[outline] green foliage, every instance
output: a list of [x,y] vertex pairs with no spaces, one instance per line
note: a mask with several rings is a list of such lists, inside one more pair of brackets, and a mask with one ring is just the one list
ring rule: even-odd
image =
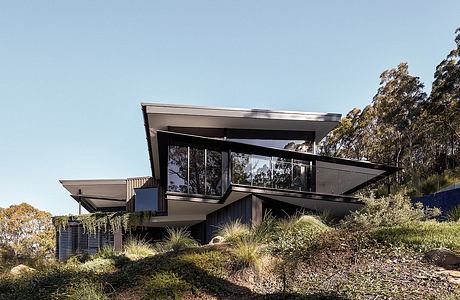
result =
[[460,222],[447,222],[425,221],[415,221],[413,222],[407,222],[388,227],[375,228],[371,233],[372,237],[376,239],[377,242],[387,244],[406,247],[414,249],[418,251],[427,251],[433,249],[433,248],[444,247],[454,250],[460,250]]
[[432,218],[440,215],[439,209],[424,208],[419,204],[413,205],[410,199],[402,194],[397,194],[377,199],[372,196],[368,198],[361,197],[361,199],[365,204],[363,208],[353,212],[345,218],[343,224],[347,227],[358,228],[362,229],[386,226],[392,226],[414,221],[422,220]]
[[97,282],[94,282],[87,280],[80,282],[74,286],[71,287],[69,293],[66,298],[72,300],[107,300],[109,299],[108,295],[104,291],[103,285]]
[[198,243],[192,238],[190,233],[186,227],[180,228],[167,228],[167,235],[164,241],[158,244],[157,247],[159,251],[178,251],[198,246]]
[[460,221],[460,205],[458,205],[455,207],[447,213],[447,216],[450,221]]
[[[424,90],[424,85],[417,76],[410,74],[407,62],[381,73],[379,87],[371,103],[363,109],[354,108],[343,118],[340,123],[319,145],[322,154],[354,159],[364,159],[374,162],[395,165],[404,169],[377,186],[377,195],[386,195],[384,185],[399,185],[409,183],[408,189],[413,195],[428,194],[436,191],[447,183],[438,181],[432,174],[441,174],[446,170],[451,170],[460,165],[460,38],[460,27],[456,32],[456,45],[438,65],[434,73],[434,79],[429,97]],[[426,179],[428,181],[419,186]]]
[[132,260],[136,260],[157,254],[157,252],[152,245],[143,239],[129,238],[124,245],[124,252],[123,252],[125,256]]
[[299,257],[306,255],[312,250],[318,237],[332,229],[320,221],[318,217],[307,215],[296,215],[285,219],[280,220],[277,224],[269,246],[272,253],[288,258]]
[[166,271],[155,274],[146,284],[144,297],[141,299],[182,299],[182,298],[186,292],[191,290],[192,286],[188,282],[183,279],[177,274],[170,271]]
[[104,245],[95,255],[94,253],[94,258],[98,258],[111,259],[115,258],[119,256],[119,253],[115,250],[113,246],[109,245]]
[[231,253],[237,258],[236,264],[237,268],[246,268],[250,267],[256,270],[256,271],[260,269],[261,263],[261,259],[263,254],[258,240],[254,238],[254,236],[248,235],[242,237],[236,241],[234,245],[231,249]]
[[231,243],[235,243],[246,237],[248,237],[251,233],[251,229],[249,225],[245,224],[243,224],[238,218],[237,220],[226,223],[218,228],[217,235],[222,236],[225,240],[226,242]]
[[55,232],[51,220],[51,214],[45,211],[41,211],[26,203],[16,205],[12,205],[6,208],[0,208],[0,250],[0,254],[8,259],[27,258],[40,259],[44,259],[53,257],[55,242]]
[[102,258],[98,257],[88,261],[80,265],[78,265],[79,268],[84,271],[88,271],[96,273],[103,273],[112,271],[116,270],[115,263],[116,265],[116,263],[115,259],[111,258]]
[[70,221],[80,222],[87,233],[91,234],[95,234],[99,231],[108,232],[116,232],[121,230],[126,231],[130,231],[134,227],[141,225],[155,215],[156,212],[146,211],[144,212],[123,212],[101,213],[62,216],[53,217],[53,223],[56,229],[65,228]]
[[420,191],[422,195],[425,195],[434,193],[447,186],[454,183],[454,182],[451,178],[447,176],[447,174],[437,174],[429,176],[426,180],[424,180],[420,186]]

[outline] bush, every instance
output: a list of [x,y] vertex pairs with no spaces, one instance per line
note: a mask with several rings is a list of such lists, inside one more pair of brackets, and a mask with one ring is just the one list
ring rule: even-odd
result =
[[192,286],[186,281],[181,278],[178,274],[169,271],[165,271],[154,275],[146,284],[145,293],[143,299],[182,299],[186,292],[192,289]]
[[434,248],[445,247],[454,250],[460,250],[460,226],[458,222],[447,222],[425,221],[423,222],[418,221],[414,222],[410,222],[389,227],[377,228],[371,232],[371,236],[379,242],[397,246],[408,247],[420,251],[427,251]]
[[67,298],[74,300],[108,300],[109,298],[105,293],[102,284],[85,280],[77,284],[70,289],[70,292]]
[[447,213],[447,216],[448,220],[453,221],[460,221],[460,205],[458,205],[455,207]]
[[157,246],[160,251],[177,251],[189,248],[198,246],[198,243],[192,238],[190,233],[186,227],[181,228],[167,228],[167,236],[164,241]]
[[132,260],[136,260],[155,255],[157,252],[151,244],[150,244],[146,241],[142,239],[130,238],[132,239],[127,240],[127,241],[124,246],[124,255],[127,257]]
[[372,196],[368,198],[361,197],[361,199],[365,204],[361,210],[355,211],[346,217],[343,223],[346,227],[365,229],[386,226],[393,226],[409,222],[429,219],[440,215],[440,210],[436,208],[425,208],[419,203],[414,205],[409,198],[400,193],[392,196],[384,197],[377,199]]
[[330,230],[330,227],[321,222],[318,217],[307,215],[296,215],[279,221],[276,227],[270,243],[270,249],[274,254],[278,254],[284,257],[299,257],[308,254],[310,250],[312,250],[316,240],[320,235]]
[[93,255],[93,258],[100,258],[111,259],[116,258],[120,255],[115,250],[113,246],[109,245],[104,245],[97,253]]
[[110,258],[95,258],[95,259],[87,261],[79,266],[80,269],[84,271],[88,271],[96,273],[101,273],[110,272],[116,270],[115,265],[115,260]]
[[235,256],[237,261],[237,268],[244,268],[251,267],[255,269],[255,270],[259,270],[261,264],[262,252],[259,244],[257,240],[252,236],[248,235],[248,236],[242,238],[238,240],[230,250]]
[[235,243],[239,241],[244,238],[248,237],[251,233],[251,229],[247,224],[243,224],[238,218],[237,220],[229,222],[219,227],[217,234],[225,239],[225,241],[231,243]]
[[450,177],[445,174],[440,175],[438,174],[437,174],[429,176],[421,185],[420,188],[422,195],[425,195],[434,193],[443,188],[453,183],[453,181]]

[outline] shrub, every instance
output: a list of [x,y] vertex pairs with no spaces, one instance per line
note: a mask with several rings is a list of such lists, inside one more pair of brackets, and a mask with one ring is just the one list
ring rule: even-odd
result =
[[96,258],[92,260],[90,260],[80,265],[79,268],[84,271],[88,271],[96,273],[100,273],[109,272],[116,270],[115,265],[115,260],[110,258]]
[[169,271],[165,271],[156,274],[147,282],[143,299],[182,299],[186,292],[192,289],[191,285],[177,274]]
[[218,228],[217,234],[225,239],[225,241],[231,243],[235,243],[248,236],[251,234],[251,230],[249,226],[247,224],[243,224],[238,218],[237,220],[229,222],[223,225]]
[[330,227],[321,222],[318,217],[307,215],[295,215],[293,216],[279,221],[275,229],[270,245],[270,249],[274,254],[278,254],[284,257],[296,257],[305,255],[312,249],[318,236],[330,230]]
[[377,228],[371,232],[372,237],[379,242],[385,243],[398,246],[405,246],[420,251],[427,251],[434,248],[445,247],[454,250],[460,250],[460,226],[457,222],[415,221],[388,227]]
[[113,246],[109,245],[104,245],[97,253],[93,255],[93,258],[103,258],[110,259],[117,258],[119,255],[115,250]]
[[142,239],[130,238],[132,239],[127,240],[127,241],[124,246],[124,255],[127,257],[132,260],[136,260],[147,257],[155,255],[157,252],[151,244],[150,244],[146,241]]
[[192,238],[190,233],[185,226],[181,228],[167,228],[167,235],[164,241],[157,246],[160,251],[177,251],[189,248],[198,246],[198,243]]
[[108,300],[109,298],[105,293],[103,287],[101,283],[93,282],[86,280],[81,282],[70,288],[69,294],[67,299],[78,300]]
[[429,176],[422,184],[421,183],[420,190],[423,195],[431,194],[436,192],[440,189],[447,186],[453,182],[451,178],[445,174],[440,175],[438,174],[437,174]]
[[448,220],[453,221],[460,221],[460,205],[458,205],[455,207],[447,213],[447,216]]
[[252,227],[251,233],[254,239],[255,239],[261,243],[266,243],[270,241],[273,234],[275,230],[277,222],[277,220],[272,214],[269,210],[264,216],[261,223],[257,226],[253,228]]
[[229,250],[235,255],[237,262],[237,268],[244,268],[251,267],[255,269],[255,270],[259,270],[262,256],[262,252],[260,246],[258,242],[253,236],[248,235],[243,237],[235,242],[234,246]]
[[362,229],[379,227],[384,226],[393,226],[413,221],[425,220],[440,215],[440,210],[436,208],[425,208],[418,202],[415,206],[409,198],[400,193],[392,196],[384,197],[377,199],[372,196],[367,198],[361,197],[361,199],[365,204],[361,210],[355,211],[346,217],[343,223],[346,227],[358,228]]

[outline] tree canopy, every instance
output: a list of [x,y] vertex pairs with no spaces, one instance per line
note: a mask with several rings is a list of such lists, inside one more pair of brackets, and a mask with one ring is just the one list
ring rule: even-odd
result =
[[384,71],[380,76],[380,84],[377,91],[370,104],[363,109],[354,108],[342,119],[340,123],[320,144],[320,150],[322,154],[347,158],[368,160],[374,162],[394,165],[404,168],[393,180],[402,183],[421,179],[430,175],[459,167],[460,163],[460,28],[455,31],[456,35],[455,41],[456,46],[436,68],[431,93],[427,94],[419,77],[410,74],[408,63],[400,63],[397,67]]
[[50,213],[39,210],[28,204],[24,203],[17,205],[12,205],[6,208],[0,208],[0,247],[10,255],[16,257],[34,258],[41,257],[49,257],[53,255],[55,244],[55,232]]

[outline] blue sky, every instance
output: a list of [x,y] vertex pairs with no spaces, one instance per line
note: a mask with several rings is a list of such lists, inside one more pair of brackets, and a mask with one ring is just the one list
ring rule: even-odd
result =
[[435,67],[454,46],[454,29],[460,26],[460,1],[218,1],[0,1],[0,207],[25,201],[54,214],[77,213],[77,205],[59,184],[58,179],[97,178],[111,178],[150,175],[140,102],[155,102],[345,113],[354,107],[362,107],[370,102],[378,87],[380,73],[404,61],[409,63],[410,73],[418,75],[429,88]]

